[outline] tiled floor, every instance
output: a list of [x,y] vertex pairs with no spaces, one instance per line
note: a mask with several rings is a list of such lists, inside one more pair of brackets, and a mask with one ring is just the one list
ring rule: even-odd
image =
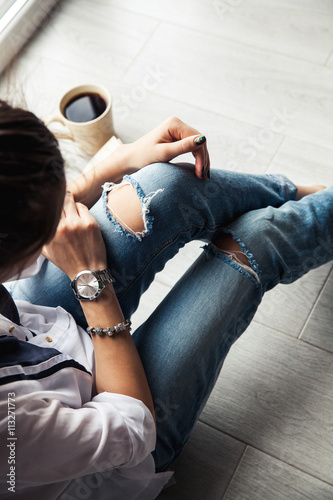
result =
[[[134,140],[173,113],[207,135],[213,167],[250,172],[282,172],[298,183],[333,183],[333,4],[331,0],[290,0],[286,2],[275,0],[121,0],[72,0],[62,2],[52,17],[19,57],[10,78],[9,94],[19,102],[23,94],[29,108],[44,118],[52,112],[61,93],[79,82],[98,82],[107,86],[114,97],[114,120],[117,133],[125,143]],[[267,294],[251,326],[232,349],[212,394],[189,443],[175,465],[177,483],[161,493],[160,499],[257,500],[333,500],[333,362],[333,283],[332,268],[330,264],[309,274],[292,286],[281,286]],[[136,326],[149,314],[199,252],[199,242],[185,248],[161,273],[144,297],[134,319]],[[86,160],[84,156],[78,156],[67,146],[69,175],[75,176]],[[0,81],[0,97],[7,98],[8,82],[4,75]],[[149,73],[151,86],[144,86]]]

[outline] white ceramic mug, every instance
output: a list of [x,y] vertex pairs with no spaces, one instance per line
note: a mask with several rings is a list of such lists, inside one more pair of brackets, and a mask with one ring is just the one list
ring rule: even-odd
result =
[[[66,92],[60,100],[56,114],[47,119],[45,123],[48,125],[53,122],[59,122],[67,128],[67,131],[53,131],[54,135],[59,139],[69,139],[78,143],[83,151],[90,155],[94,155],[114,134],[112,115],[112,100],[110,94],[106,88],[100,85],[92,84],[85,84],[73,88]],[[89,93],[95,93],[100,95],[106,102],[107,106],[103,113],[99,116],[92,120],[83,122],[74,122],[65,117],[65,108],[74,98]]]

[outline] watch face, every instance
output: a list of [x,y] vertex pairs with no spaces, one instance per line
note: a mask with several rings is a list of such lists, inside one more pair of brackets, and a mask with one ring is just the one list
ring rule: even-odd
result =
[[76,288],[79,295],[84,298],[89,299],[95,298],[99,291],[99,282],[95,276],[92,273],[88,272],[80,275],[77,279],[76,284]]

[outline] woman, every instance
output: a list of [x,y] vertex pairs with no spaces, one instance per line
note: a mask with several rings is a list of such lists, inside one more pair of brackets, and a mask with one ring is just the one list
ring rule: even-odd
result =
[[[36,276],[16,281],[10,288],[17,307],[3,287],[0,347],[2,393],[0,429],[3,443],[9,443],[8,451],[1,464],[1,493],[5,499],[15,491],[17,498],[35,498],[154,499],[171,475],[167,470],[184,445],[212,389],[230,347],[251,321],[265,291],[280,282],[288,283],[332,258],[332,239],[333,189],[297,187],[283,176],[253,176],[217,170],[211,172],[205,139],[195,130],[173,117],[135,143],[123,146],[95,169],[66,188],[62,160],[54,137],[34,115],[1,102],[0,108],[1,222],[1,283],[19,274],[21,278],[36,270],[33,264],[42,249],[46,259]],[[130,318],[155,275],[184,244],[194,238],[208,242],[203,252],[145,323],[130,336]],[[195,167],[163,163],[188,150],[195,155]]]

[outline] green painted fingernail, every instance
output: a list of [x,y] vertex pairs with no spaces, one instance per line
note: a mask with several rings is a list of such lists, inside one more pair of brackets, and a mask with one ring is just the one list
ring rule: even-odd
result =
[[206,141],[206,137],[203,135],[200,136],[194,139],[195,144],[198,145],[204,144]]
[[204,179],[205,177],[205,175],[206,169],[204,165],[203,166],[202,168],[201,179]]

